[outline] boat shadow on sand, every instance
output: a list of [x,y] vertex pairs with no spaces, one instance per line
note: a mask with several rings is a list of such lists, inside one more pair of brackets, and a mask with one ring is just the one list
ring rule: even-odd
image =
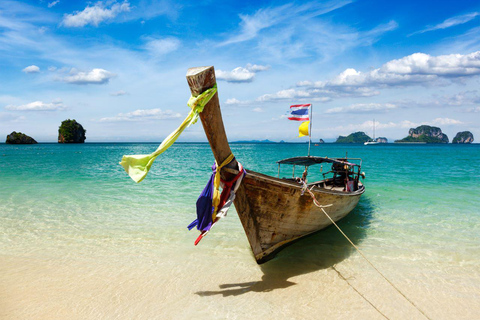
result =
[[[352,246],[333,225],[321,231],[301,239],[284,249],[273,259],[259,266],[264,274],[260,281],[256,281],[241,283],[223,284],[219,285],[220,290],[216,291],[202,291],[196,292],[197,295],[204,296],[210,296],[220,294],[224,296],[232,296],[239,295],[250,292],[268,292],[273,290],[286,288],[297,284],[288,280],[293,277],[329,268],[342,261],[348,258],[355,250]],[[337,224],[357,247],[367,235],[367,231],[370,226],[374,207],[369,198],[363,197],[360,201],[355,209],[346,217],[337,223]]]

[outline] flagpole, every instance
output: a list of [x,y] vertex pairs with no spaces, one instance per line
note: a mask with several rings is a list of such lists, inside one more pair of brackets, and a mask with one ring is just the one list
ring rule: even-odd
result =
[[311,140],[311,132],[313,117],[313,104],[310,104],[310,116],[309,121],[310,119],[309,126],[309,143],[308,152],[308,156],[310,156]]

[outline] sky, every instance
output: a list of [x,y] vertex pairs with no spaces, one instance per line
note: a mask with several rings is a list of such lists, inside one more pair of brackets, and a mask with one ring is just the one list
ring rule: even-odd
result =
[[[215,66],[221,108],[229,140],[263,140],[301,142],[309,138],[298,138],[298,122],[286,119],[290,104],[313,104],[312,140],[334,141],[339,136],[362,130],[371,136],[375,119],[376,136],[387,137],[390,142],[407,136],[409,129],[424,124],[440,127],[450,140],[460,131],[471,131],[480,142],[480,3],[476,1],[377,1],[373,0],[293,1],[180,1],[158,0],[92,1],[41,0],[23,1],[1,0],[0,5],[0,137],[19,130],[42,142],[56,142],[61,121],[75,118],[87,131],[87,142],[159,142],[178,126],[189,112],[188,101],[190,93],[185,76],[189,67]],[[183,133],[179,141],[207,141],[199,121]]]

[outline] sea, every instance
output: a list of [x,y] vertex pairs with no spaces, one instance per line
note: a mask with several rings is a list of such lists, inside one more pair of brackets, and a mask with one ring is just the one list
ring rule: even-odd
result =
[[[42,143],[34,145],[0,145],[0,319],[429,319],[480,319],[480,145],[430,145],[386,144],[368,146],[326,143],[311,147],[311,154],[317,156],[361,158],[366,190],[355,210],[339,222],[339,226],[365,256],[391,283],[387,282],[333,226],[301,240],[283,250],[273,260],[261,265],[256,264],[241,224],[234,207],[198,245],[193,246],[199,231],[186,228],[196,218],[195,203],[210,176],[214,159],[208,143],[177,143],[157,159],[145,180],[138,184],[131,180],[119,163],[124,154],[149,154],[157,148],[157,143],[111,143],[55,144]],[[308,144],[232,144],[231,148],[237,159],[248,169],[276,176],[278,172],[277,160],[307,154]],[[292,176],[291,166],[280,171],[281,176]],[[320,177],[320,167],[309,172]]]

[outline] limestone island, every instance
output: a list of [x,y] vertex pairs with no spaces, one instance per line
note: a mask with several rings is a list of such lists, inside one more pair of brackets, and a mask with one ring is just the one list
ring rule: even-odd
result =
[[372,140],[368,135],[363,132],[356,132],[344,137],[346,136],[339,136],[335,142],[336,143],[355,143],[359,144],[364,143],[368,141],[372,141]]
[[408,136],[400,140],[394,141],[397,143],[448,143],[449,141],[448,136],[444,134],[440,128],[426,125],[422,125],[416,128],[410,128]]
[[473,134],[471,132],[467,131],[462,131],[464,132],[458,132],[451,142],[454,144],[469,144],[473,142],[474,140]]
[[86,137],[85,135],[86,131],[81,124],[74,120],[67,119],[62,122],[59,128],[58,143],[84,143]]
[[7,135],[5,144],[37,144],[37,141],[31,137],[23,133],[14,131],[9,135]]
[[326,142],[322,139],[319,139],[318,143],[321,144],[325,143]]
[[380,143],[388,143],[388,139],[385,137],[379,137],[375,139],[375,142]]

